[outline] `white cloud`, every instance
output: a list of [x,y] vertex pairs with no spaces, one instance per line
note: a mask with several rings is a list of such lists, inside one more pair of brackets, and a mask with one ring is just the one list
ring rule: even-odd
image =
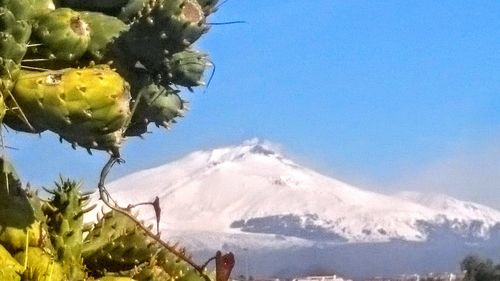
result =
[[495,139],[472,145],[463,146],[424,167],[419,171],[410,174],[394,184],[395,188],[408,190],[412,190],[424,192],[445,193],[460,199],[469,200],[488,205],[495,208],[500,209],[500,138]]

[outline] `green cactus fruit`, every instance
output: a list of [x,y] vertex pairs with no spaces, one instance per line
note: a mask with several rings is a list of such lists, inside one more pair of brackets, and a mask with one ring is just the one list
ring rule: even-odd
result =
[[207,16],[215,12],[217,8],[216,6],[218,2],[218,0],[197,0],[199,4],[202,8],[206,16]]
[[[0,31],[8,33],[12,35],[15,41],[19,43],[21,42],[26,43],[31,35],[31,26],[28,22],[24,20],[20,20],[16,19],[14,15],[11,11],[4,7],[0,7]],[[3,58],[3,51],[2,56]],[[4,51],[6,50],[1,50]]]
[[136,20],[138,16],[140,16],[142,12],[146,7],[148,4],[152,4],[153,2],[157,0],[150,1],[152,0],[129,0],[127,4],[121,8],[121,10],[118,16],[119,19],[125,22],[132,22]]
[[14,169],[10,163],[0,157],[0,164],[1,168],[0,172],[0,243],[6,248],[10,250],[15,250],[24,249],[27,243],[32,246],[40,245],[42,241],[43,231],[41,221],[35,219],[37,211],[31,204],[27,192],[21,188],[21,184]]
[[[200,5],[194,0],[162,0],[152,12],[153,21],[158,21],[158,24],[166,24],[167,26],[160,26],[160,37],[166,36],[169,41],[171,40],[180,44],[180,48],[182,49],[187,45],[194,43],[208,28],[205,23],[206,19],[203,14]],[[146,20],[151,20],[151,18],[146,17]]]
[[47,216],[47,222],[50,238],[53,246],[55,250],[56,260],[62,264],[67,276],[71,280],[83,280],[85,276],[83,261],[81,256],[83,236],[83,215],[91,209],[87,208],[89,199],[88,195],[83,195],[80,191],[80,184],[73,181],[65,180],[61,179],[61,183],[56,183],[56,189],[49,191],[53,196],[44,207],[44,211]]
[[29,39],[31,32],[31,26],[26,20],[16,20],[16,19],[12,12],[4,7],[0,7],[0,74],[1,84],[0,93],[7,95],[10,90],[11,90],[15,80],[16,80],[21,61],[26,53],[27,49],[27,42]]
[[[157,57],[181,51],[194,42],[205,32],[208,30],[203,12],[196,0],[162,0],[156,2],[149,12],[134,23],[128,32],[121,37],[123,47],[131,56],[139,60],[144,66],[152,71],[161,74],[165,67],[163,61]],[[146,52],[144,42],[148,42]]]
[[62,265],[56,262],[55,258],[40,248],[34,247],[29,247],[27,251],[23,251],[16,254],[15,257],[18,262],[22,264],[26,262],[27,267],[23,274],[23,280],[38,281],[64,281],[68,280],[65,275]]
[[88,23],[84,21],[80,13],[68,8],[58,8],[58,9],[39,17],[33,26],[33,32],[37,42],[43,45],[32,50],[35,56],[38,54],[50,60],[63,61],[74,61],[78,59],[87,51],[91,38],[91,30]]
[[187,109],[185,103],[175,91],[157,84],[152,83],[142,88],[139,92],[140,99],[130,125],[125,134],[128,136],[138,136],[146,132],[148,123],[155,123],[156,126],[161,126],[168,128],[175,122],[175,118],[183,116]]
[[127,31],[130,27],[118,19],[114,17],[106,15],[96,12],[82,12],[81,15],[83,20],[88,23],[91,30],[91,36],[88,48],[88,52],[95,58],[99,60],[103,58],[106,47],[111,43],[123,32]]
[[16,275],[18,276],[18,280],[20,280],[19,272],[20,273],[22,273],[24,269],[23,266],[18,263],[16,259],[10,255],[9,251],[7,251],[1,244],[0,247],[0,280],[17,280],[15,279],[8,279],[5,277],[9,276],[16,277]]
[[52,0],[0,0],[0,6],[5,7],[10,10],[14,14],[17,19],[22,20],[32,20],[55,9],[55,6]]
[[0,56],[0,93],[4,96],[9,96],[11,91],[20,72],[20,64],[15,63],[12,59],[4,59]]
[[[62,137],[76,144],[87,144],[83,147],[108,150],[104,147],[86,145],[93,143],[92,139],[97,139],[119,130],[123,127],[129,118],[130,114],[129,104],[130,96],[128,83],[116,72],[111,69],[106,65],[98,65],[92,67],[77,69],[70,68],[58,71],[36,72],[23,71],[14,88],[12,94],[32,126],[38,131],[48,129],[58,134]],[[23,130],[16,123],[6,117],[5,123],[14,129]],[[9,98],[6,102],[9,106]]]
[[0,56],[5,59],[7,58],[12,60],[16,63],[20,63],[25,54],[27,49],[25,44],[21,44],[17,43],[13,35],[5,32],[0,32]]
[[107,272],[117,272],[129,270],[150,260],[158,250],[156,242],[149,237],[131,220],[126,216],[122,214],[114,212],[108,212],[97,222],[93,229],[89,232],[84,241],[82,254],[86,267],[95,274],[103,274]]
[[202,80],[203,74],[206,68],[211,65],[208,58],[208,55],[197,51],[188,49],[184,51],[173,54],[171,58],[168,61],[170,72],[172,76],[171,79],[172,83],[183,86],[188,87],[194,87],[204,85],[204,83]]

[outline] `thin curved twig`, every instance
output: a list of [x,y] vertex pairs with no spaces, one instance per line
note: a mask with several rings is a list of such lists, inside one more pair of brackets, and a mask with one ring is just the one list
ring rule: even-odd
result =
[[161,239],[160,235],[156,235],[146,226],[141,222],[131,213],[129,209],[120,207],[114,200],[113,202],[109,193],[105,187],[105,181],[107,176],[114,164],[119,163],[122,161],[118,156],[111,155],[109,160],[104,166],[101,171],[98,187],[100,199],[104,204],[112,210],[117,212],[126,216],[139,226],[146,234],[157,242],[161,245],[166,249],[187,263],[199,272],[200,275],[207,281],[212,281],[204,272],[205,267],[199,266],[191,259]]

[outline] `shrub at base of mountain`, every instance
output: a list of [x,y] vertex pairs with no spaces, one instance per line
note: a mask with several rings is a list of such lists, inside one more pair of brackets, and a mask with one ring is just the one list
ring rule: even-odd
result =
[[476,256],[468,256],[463,259],[460,265],[465,274],[463,281],[500,281],[500,264],[494,264],[492,260],[483,258]]

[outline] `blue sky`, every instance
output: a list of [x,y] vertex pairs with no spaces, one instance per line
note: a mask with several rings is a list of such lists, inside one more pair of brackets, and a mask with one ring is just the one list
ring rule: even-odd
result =
[[[210,21],[217,22],[244,20],[245,24],[216,26],[196,45],[209,53],[216,65],[216,72],[209,89],[185,94],[192,110],[169,131],[152,129],[153,133],[143,140],[136,138],[128,140],[123,149],[126,164],[115,168],[111,176],[115,178],[133,171],[165,163],[193,150],[238,143],[256,137],[278,143],[297,161],[361,187],[389,193],[402,189],[441,192],[500,208],[500,115],[500,1],[344,1],[322,0],[313,1],[229,0]],[[60,174],[83,180],[90,189],[95,183],[100,169],[108,156],[97,151],[91,157],[83,150],[73,151],[68,144],[59,144],[56,136],[45,132],[42,137],[7,133],[7,144],[18,149],[7,151],[25,179],[36,185],[49,185]]]

